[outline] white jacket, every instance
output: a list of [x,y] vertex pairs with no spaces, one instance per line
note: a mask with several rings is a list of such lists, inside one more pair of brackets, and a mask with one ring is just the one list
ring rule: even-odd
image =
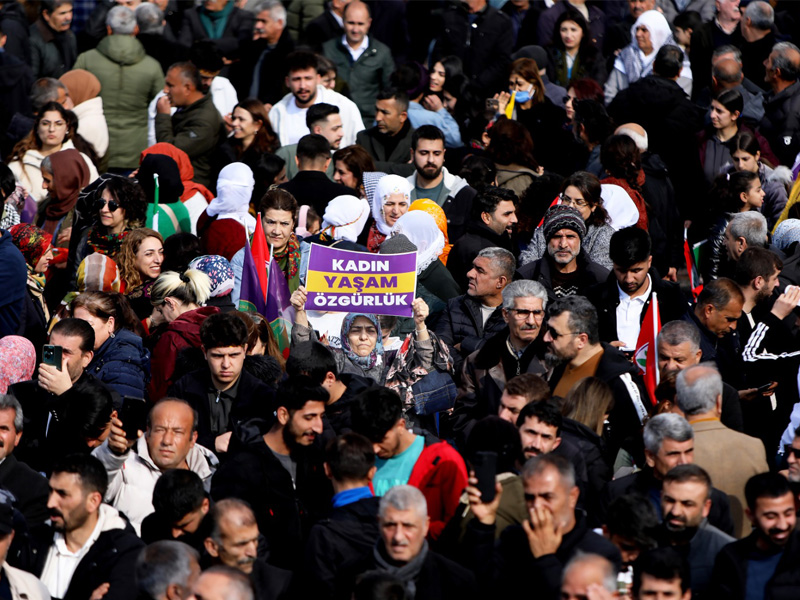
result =
[[[339,108],[343,126],[343,138],[339,147],[343,148],[356,144],[356,134],[365,129],[359,109],[353,101],[340,94],[321,85],[318,85],[315,103],[325,103],[334,105]],[[290,92],[273,106],[269,113],[269,117],[273,128],[280,140],[281,146],[285,146],[296,142],[297,138],[310,132],[304,125],[302,133],[294,138],[290,137],[290,133],[286,127],[282,126],[290,103],[294,103],[294,97]]]
[[10,586],[13,600],[50,600],[51,597],[46,587],[38,578],[31,574],[10,566],[6,561],[2,566],[3,572]]
[[[16,182],[25,188],[29,195],[31,195],[38,204],[47,196],[47,191],[43,189],[42,185],[43,181],[40,168],[44,157],[38,150],[33,149],[26,152],[21,161],[17,160],[10,162],[8,166],[14,175]],[[98,173],[94,164],[88,156],[82,153],[81,154],[89,170],[89,184],[98,178]],[[75,148],[71,140],[69,140],[62,145],[62,150],[73,149]]]
[[109,136],[107,122],[103,110],[103,105],[102,98],[98,96],[83,102],[72,109],[78,118],[78,133],[87,141],[92,145],[98,157],[102,157],[106,155],[109,145]]
[[[107,470],[109,483],[105,498],[106,502],[127,516],[134,529],[140,534],[141,524],[145,517],[155,511],[152,504],[153,489],[162,472],[151,459],[145,436],[141,436],[134,447],[136,451],[130,450],[121,456],[114,454],[108,447],[107,441],[93,451],[93,455],[101,461]],[[219,463],[215,455],[205,447],[195,444],[190,450],[186,458],[190,470],[194,472],[202,479],[207,490],[210,486],[210,480]]]

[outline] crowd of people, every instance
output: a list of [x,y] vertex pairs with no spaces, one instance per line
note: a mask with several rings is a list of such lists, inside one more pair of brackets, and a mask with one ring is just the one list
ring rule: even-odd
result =
[[[800,183],[800,2],[779,0],[0,0],[0,533],[0,596],[13,600],[128,600],[457,599],[515,596],[569,600],[680,598],[770,600],[800,597]],[[319,310],[313,246],[372,255],[416,254],[407,316]],[[270,297],[259,315],[250,288],[252,273],[268,270]],[[280,285],[286,287],[281,319],[273,315]]]

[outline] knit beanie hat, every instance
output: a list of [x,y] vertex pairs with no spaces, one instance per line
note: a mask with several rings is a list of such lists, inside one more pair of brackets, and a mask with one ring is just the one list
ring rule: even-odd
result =
[[543,229],[545,240],[548,241],[561,229],[570,229],[576,232],[582,241],[586,233],[586,226],[583,218],[580,212],[574,207],[561,205],[556,205],[547,210],[544,218]]
[[381,244],[379,252],[381,254],[399,254],[417,251],[417,247],[403,234],[397,234],[388,238]]

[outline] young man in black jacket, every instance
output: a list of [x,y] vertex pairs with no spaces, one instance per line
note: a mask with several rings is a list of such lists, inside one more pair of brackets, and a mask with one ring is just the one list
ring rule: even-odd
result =
[[37,529],[28,539],[28,551],[17,556],[14,565],[38,576],[47,588],[52,597],[67,600],[83,600],[97,594],[105,585],[109,586],[103,596],[108,600],[135,600],[138,592],[135,580],[135,564],[143,544],[125,518],[115,509],[103,503],[108,481],[105,469],[98,459],[87,454],[72,454],[55,461],[50,479],[51,494],[48,503],[52,528]]
[[170,395],[187,401],[198,414],[197,427],[197,443],[219,454],[226,453],[234,427],[250,417],[270,419],[269,401],[274,394],[270,387],[243,369],[247,348],[248,334],[246,324],[233,313],[219,313],[206,318],[200,330],[203,353],[208,366],[190,373],[177,381],[170,390]]
[[614,268],[605,281],[589,289],[585,295],[597,308],[600,326],[600,340],[629,351],[635,351],[641,326],[655,292],[662,323],[684,318],[689,309],[687,300],[676,283],[665,281],[652,267],[651,239],[647,231],[636,227],[627,227],[612,234],[609,249],[609,253]]
[[[331,487],[324,474],[320,453],[314,447],[315,439],[323,432],[322,419],[329,393],[306,376],[295,376],[284,381],[278,390],[274,422],[262,436],[260,430],[231,444],[231,458],[218,469],[212,480],[211,499],[238,498],[249,503],[255,513],[259,529],[266,539],[270,552],[270,562],[276,566],[294,570],[300,566],[305,541],[311,526],[328,510],[331,496]],[[239,432],[246,433],[244,427]]]

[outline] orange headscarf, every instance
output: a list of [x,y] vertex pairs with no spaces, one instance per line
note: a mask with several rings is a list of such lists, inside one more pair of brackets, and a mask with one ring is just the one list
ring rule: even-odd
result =
[[188,155],[183,151],[171,144],[170,143],[157,143],[141,152],[140,163],[149,154],[156,154],[165,155],[171,158],[177,163],[184,188],[184,192],[181,197],[181,201],[185,202],[199,192],[210,202],[214,199],[214,195],[203,185],[192,181],[194,174],[194,170]]
[[67,88],[75,106],[79,105],[98,96],[101,90],[101,84],[98,78],[89,71],[81,69],[74,69],[63,74],[59,79]]
[[445,240],[445,245],[439,257],[442,263],[446,265],[449,254],[452,248],[452,243],[450,245],[447,230],[447,220],[443,209],[436,203],[429,199],[418,199],[412,203],[409,209],[410,211],[417,210],[421,210],[431,215],[434,219],[437,226],[444,236]]

